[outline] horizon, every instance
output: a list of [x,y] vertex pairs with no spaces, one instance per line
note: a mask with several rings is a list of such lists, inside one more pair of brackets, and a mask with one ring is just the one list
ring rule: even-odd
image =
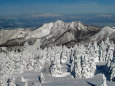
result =
[[[73,16],[82,15],[92,15],[96,14],[101,15],[114,15],[115,13],[115,9],[114,11],[115,7],[114,5],[115,1],[113,0],[60,0],[62,1],[58,0],[0,0],[0,17],[9,17],[26,16],[37,16],[41,15],[52,16],[58,16],[62,15],[60,16],[72,15],[70,16],[75,15]],[[47,14],[49,15],[46,15]]]

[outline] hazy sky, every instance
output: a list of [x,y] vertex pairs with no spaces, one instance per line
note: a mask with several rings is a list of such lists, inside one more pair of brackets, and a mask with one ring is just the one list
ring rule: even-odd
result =
[[115,0],[0,0],[0,16],[12,16],[29,15],[33,15],[48,14],[48,13],[51,14],[65,15],[74,14],[96,14],[94,13],[103,14],[115,14]]

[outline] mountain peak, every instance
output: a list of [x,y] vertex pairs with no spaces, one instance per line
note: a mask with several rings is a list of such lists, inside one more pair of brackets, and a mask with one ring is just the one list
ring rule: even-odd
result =
[[114,29],[110,27],[106,26],[107,27],[102,28],[102,31],[105,33],[109,33],[110,34],[114,32],[115,32],[115,29]]
[[55,24],[60,24],[58,25],[65,23],[63,21],[59,20],[55,21]]
[[98,40],[99,41],[104,40],[105,37],[109,37],[109,39],[114,39],[115,38],[114,33],[115,35],[115,29],[107,26],[103,28],[99,31],[99,32],[91,37],[91,40]]
[[72,22],[70,23],[70,27],[75,28],[79,30],[87,30],[88,28],[83,24],[79,21],[75,21],[77,22]]

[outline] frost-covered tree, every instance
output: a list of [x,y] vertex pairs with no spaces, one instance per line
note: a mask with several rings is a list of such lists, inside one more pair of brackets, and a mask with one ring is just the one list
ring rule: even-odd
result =
[[64,63],[68,61],[69,55],[69,49],[65,46],[64,45],[61,53],[61,63]]
[[13,78],[9,84],[9,86],[16,86],[15,82],[15,78]]
[[50,74],[55,77],[57,77],[61,75],[62,74],[61,67],[60,63],[58,63],[55,61],[53,61],[50,67]]
[[109,47],[107,54],[107,58],[105,59],[109,60],[112,60],[114,55],[113,56],[114,52],[114,43],[112,41],[111,44]]
[[98,47],[96,40],[93,44],[93,46],[94,50],[91,51],[94,51],[93,55],[93,59],[94,58],[96,62],[99,62],[99,45]]
[[75,78],[89,78],[93,77],[96,69],[95,59],[91,56],[93,56],[93,53],[91,53],[90,49],[88,53],[87,50],[89,49],[86,49],[83,45],[79,44],[79,47],[78,45],[77,49],[74,50],[74,58],[71,68],[72,73],[73,73]]
[[109,68],[113,59],[114,59],[114,44],[113,41],[109,47],[107,54],[107,59],[106,57],[107,61],[107,67]]
[[68,58],[66,55],[66,52],[63,51],[61,55],[61,63],[63,63],[67,62]]
[[113,67],[110,74],[110,79],[111,81],[115,81],[115,67]]
[[82,78],[81,71],[82,69],[80,63],[81,65],[81,60],[75,60],[74,65],[73,71],[72,72],[74,73],[74,77],[77,78]]
[[107,86],[106,78],[104,74],[103,74],[102,78],[102,82],[101,86]]
[[90,57],[91,56],[87,54],[83,57],[82,58],[81,62],[82,61],[81,63],[83,64],[81,64],[82,68],[82,72],[81,75],[82,73],[82,78],[89,78],[93,77],[96,69],[96,64],[94,59]]
[[35,82],[34,86],[41,86],[41,83],[37,83]]
[[0,86],[7,86],[8,85],[7,80],[8,80],[8,76],[0,76]]
[[[14,51],[8,52],[6,53],[0,52],[0,76],[2,77],[0,80],[3,86],[5,86],[6,82],[4,82],[5,80],[7,81],[9,75],[16,73],[22,73],[25,71],[34,71],[39,72],[43,69],[47,69],[46,68],[50,70],[51,75],[56,77],[61,76],[62,73],[61,66],[65,64],[70,65],[70,67],[69,71],[74,74],[74,77],[77,78],[90,78],[94,76],[94,71],[95,73],[96,66],[95,62],[98,62],[98,59],[100,62],[107,61],[108,69],[109,67],[110,72],[109,72],[111,79],[113,79],[115,74],[114,73],[114,65],[112,61],[114,60],[111,60],[115,57],[113,56],[114,50],[114,43],[109,41],[109,39],[105,40],[107,41],[102,41],[98,47],[97,42],[91,43],[90,42],[88,46],[84,46],[83,44],[78,44],[73,47],[69,48],[68,48],[65,46],[53,46],[42,49],[40,47],[40,40],[37,40],[35,44],[34,45],[30,45],[27,43],[25,43],[25,48],[24,50],[20,52]],[[62,63],[64,64],[59,64]]]
[[104,41],[106,49],[111,45],[111,42],[108,36],[105,41]]
[[0,60],[1,58],[0,65],[0,75],[2,78],[1,77],[0,81],[5,83],[2,83],[3,86],[5,85],[3,84],[7,83],[3,80],[5,80],[7,81],[8,76],[14,73],[22,73],[26,70],[34,70],[38,72],[43,68],[40,67],[43,67],[44,63],[40,64],[40,61],[39,63],[37,62],[42,60],[38,58],[37,58],[40,53],[39,49],[40,51],[39,44],[37,43],[32,46],[30,46],[26,45],[24,51],[21,52],[13,51],[5,53],[4,52],[0,52]]
[[27,81],[22,75],[21,77],[21,81],[23,82],[27,82]]
[[[1,52],[0,55],[2,57],[0,62],[2,63],[0,63],[1,67],[0,74],[2,78],[5,78],[0,80],[1,81],[5,79],[6,81],[3,81],[5,82],[1,84],[4,85],[5,84],[8,78],[8,76],[14,73],[14,69],[16,71],[18,71],[18,68],[20,71],[20,54],[14,51],[6,53]],[[2,65],[1,66],[1,64],[2,64]]]
[[45,82],[45,78],[42,72],[39,77],[38,76],[40,83],[44,83]]
[[103,40],[100,44],[100,45],[99,49],[100,47],[99,52],[99,58],[100,62],[102,62],[106,61],[107,49],[106,45],[105,44]]
[[114,58],[111,62],[109,68],[108,66],[109,70],[109,77],[111,81],[115,81],[115,61]]
[[114,43],[110,41],[108,37],[107,38],[106,40],[101,42],[99,46],[99,60],[102,62],[104,62],[108,61],[108,58],[109,60],[112,59],[112,54],[114,51]]
[[27,83],[26,81],[24,86],[28,86],[28,81]]
[[69,61],[71,64],[74,60],[74,54],[75,50],[72,48],[70,48],[70,57]]
[[87,48],[86,48],[85,61],[85,62],[87,66],[86,69],[87,67],[87,74],[86,72],[88,78],[89,77],[93,77],[96,69],[96,62],[98,62],[98,50],[97,43],[92,44],[94,45],[90,44],[91,45]]

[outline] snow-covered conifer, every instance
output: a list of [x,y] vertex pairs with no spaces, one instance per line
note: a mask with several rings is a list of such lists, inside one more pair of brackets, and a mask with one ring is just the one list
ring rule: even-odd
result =
[[39,79],[40,83],[44,83],[45,82],[45,78],[42,72],[39,77]]
[[74,55],[74,67],[70,69],[73,69],[74,75],[75,73],[75,78],[89,78],[93,77],[96,69],[95,58],[94,60],[93,55],[96,53],[92,51],[94,51],[94,50],[92,46],[90,45],[88,48],[90,49],[86,49],[86,47],[83,47],[85,46],[79,44],[78,49],[75,50]]
[[61,53],[61,63],[64,63],[68,61],[69,55],[69,49],[65,46],[63,46],[63,49]]
[[107,49],[106,45],[105,44],[103,40],[100,44],[99,54],[99,58],[100,62],[102,62],[106,61]]
[[106,60],[112,60],[113,59],[114,47],[114,43],[112,41],[111,44],[109,47],[107,54]]
[[26,81],[24,86],[28,86],[28,81],[27,83]]
[[102,82],[101,86],[107,86],[106,78],[104,74],[103,74],[102,78]]
[[27,82],[27,81],[22,75],[21,77],[21,81],[23,82]]
[[57,77],[61,75],[62,74],[61,67],[60,63],[56,64],[58,63],[55,61],[53,61],[50,68],[50,74],[55,77]]
[[99,45],[98,47],[96,40],[93,44],[94,52],[94,57],[96,62],[99,62]]
[[13,78],[9,84],[9,86],[16,86],[15,82],[15,78]]

